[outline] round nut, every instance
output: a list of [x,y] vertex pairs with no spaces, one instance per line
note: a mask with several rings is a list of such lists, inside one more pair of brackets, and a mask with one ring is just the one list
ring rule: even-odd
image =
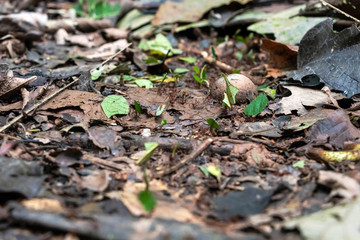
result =
[[[255,84],[247,77],[241,74],[231,74],[227,76],[227,77],[230,83],[240,90],[238,92],[236,95],[236,104],[245,103],[246,103],[248,99],[250,101],[254,99],[257,94],[257,88]],[[226,91],[226,83],[223,77],[222,77],[217,80],[211,85],[211,95],[214,99],[223,100],[224,96],[224,92]]]

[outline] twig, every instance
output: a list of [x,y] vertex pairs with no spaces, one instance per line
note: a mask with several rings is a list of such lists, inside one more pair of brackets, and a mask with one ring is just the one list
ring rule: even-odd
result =
[[78,79],[75,79],[75,80],[68,84],[62,88],[46,97],[36,104],[33,105],[33,106],[26,110],[23,111],[25,112],[21,114],[13,119],[8,123],[2,127],[0,129],[0,133],[4,131],[14,124],[15,123],[22,119],[25,115],[27,115],[31,112],[45,103],[62,92],[67,88],[69,87],[78,81]]
[[195,150],[189,155],[175,165],[169,168],[156,172],[154,177],[161,177],[171,173],[177,170],[185,165],[200,155],[213,141],[213,139],[209,138],[208,138]]
[[132,44],[133,43],[128,43],[127,45],[122,48],[117,52],[113,55],[108,58],[104,61],[98,66],[95,68],[98,68],[104,65],[108,62],[112,60],[113,59],[118,55]]
[[350,15],[334,6],[329,3],[325,2],[327,1],[321,0],[320,0],[323,5],[326,6],[327,6],[342,14],[358,23],[359,24],[360,24],[360,20],[359,20],[356,18]]
[[113,162],[104,160],[100,158],[90,155],[84,155],[83,158],[85,160],[87,160],[91,162],[101,166],[104,167],[104,166],[109,167],[116,170],[121,171],[123,170],[124,166]]
[[218,60],[216,60],[209,56],[209,54],[205,51],[201,51],[197,49],[191,48],[190,47],[190,52],[197,53],[195,54],[200,54],[203,58],[208,64],[213,64],[217,66],[222,70],[228,73],[232,73],[234,70],[234,68]]
[[226,64],[218,60],[216,60],[209,56],[207,52],[205,51],[201,51],[200,53],[201,55],[207,63],[211,64],[215,64],[217,66],[222,70],[228,73],[232,73],[234,70],[234,68],[229,65]]

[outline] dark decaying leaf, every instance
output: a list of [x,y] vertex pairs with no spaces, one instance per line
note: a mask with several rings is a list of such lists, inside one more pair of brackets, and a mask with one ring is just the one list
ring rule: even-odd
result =
[[360,130],[353,126],[346,112],[342,110],[337,110],[329,114],[327,118],[319,121],[312,126],[310,131],[308,134],[308,139],[313,142],[319,144],[325,144],[329,143],[333,147],[340,150],[343,146],[345,141],[352,141],[360,138]]
[[45,178],[43,174],[43,168],[41,164],[37,162],[27,162],[22,160],[0,157],[0,200],[10,199],[16,197],[22,197],[31,198],[37,196],[43,185],[43,182]]
[[334,33],[333,28],[333,23],[332,19],[327,19],[317,25],[306,33],[300,43],[297,60],[297,66],[298,70],[289,73],[288,76],[298,80],[307,75],[311,74],[315,74],[332,89],[343,90],[348,98],[360,92],[360,68],[353,66],[358,66],[360,63],[360,32],[355,25],[338,33]]
[[256,214],[262,213],[270,201],[270,199],[274,191],[273,189],[267,190],[262,189],[249,187],[243,191],[239,192],[230,192],[223,196],[219,197],[215,197],[213,200],[215,204],[215,212],[217,219],[224,220],[235,217],[244,217]]

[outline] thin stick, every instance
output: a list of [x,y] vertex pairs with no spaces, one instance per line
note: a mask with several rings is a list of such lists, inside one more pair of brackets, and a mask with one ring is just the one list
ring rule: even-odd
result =
[[7,129],[15,123],[22,119],[24,117],[24,113],[26,115],[28,114],[48,101],[62,92],[67,88],[69,87],[78,81],[78,79],[75,79],[75,80],[68,84],[62,88],[46,97],[36,104],[35,104],[30,108],[26,110],[18,116],[13,119],[8,123],[2,127],[0,129],[0,133]]
[[209,138],[208,138],[195,150],[189,155],[175,165],[169,168],[156,172],[154,177],[161,177],[165,175],[167,175],[177,170],[185,165],[189,162],[190,162],[201,154],[213,141],[213,139]]
[[124,166],[120,164],[119,164],[109,161],[104,160],[91,155],[85,155],[84,154],[83,159],[91,161],[91,162],[101,166],[104,167],[104,166],[109,167],[116,170],[121,171],[123,170]]
[[128,43],[127,45],[122,48],[117,52],[113,55],[108,58],[104,61],[97,67],[96,68],[100,67],[104,65],[108,62],[112,60],[113,59],[118,55],[132,44],[133,43]]
[[359,24],[360,24],[360,20],[359,20],[356,18],[350,15],[334,6],[329,3],[325,2],[327,1],[321,0],[320,0],[321,2],[324,6],[328,6],[338,12],[353,20]]

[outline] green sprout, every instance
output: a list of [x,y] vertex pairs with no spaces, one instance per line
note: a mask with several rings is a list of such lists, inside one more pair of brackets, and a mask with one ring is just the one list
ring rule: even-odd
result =
[[194,79],[195,79],[201,86],[204,82],[209,89],[209,82],[207,80],[206,70],[206,66],[205,64],[201,70],[196,66],[193,66],[193,68],[196,74],[193,74]]
[[100,19],[105,17],[109,17],[116,16],[119,14],[120,10],[120,3],[111,3],[107,1],[93,0],[78,0],[78,2],[74,5],[72,7],[78,15],[83,16],[88,16],[95,19]]

